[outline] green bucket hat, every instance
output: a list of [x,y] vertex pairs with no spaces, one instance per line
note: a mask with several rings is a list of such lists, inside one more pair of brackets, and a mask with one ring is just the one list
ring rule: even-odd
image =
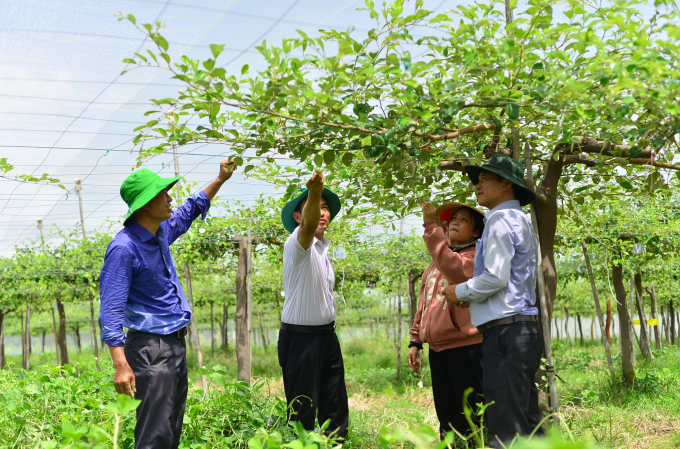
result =
[[521,206],[528,205],[536,199],[536,193],[524,185],[524,177],[525,167],[521,162],[500,153],[496,153],[487,163],[481,166],[471,165],[466,166],[465,170],[469,178],[475,185],[479,183],[479,175],[483,170],[495,173],[501,177],[510,181],[514,184],[519,187],[515,192]]
[[129,210],[125,217],[124,225],[128,225],[128,220],[135,211],[143,207],[157,195],[165,189],[169,189],[175,185],[182,177],[163,178],[148,169],[141,169],[133,173],[125,179],[120,188],[120,194],[122,198],[128,206]]
[[[285,228],[288,232],[292,233],[298,225],[293,216],[294,211],[303,199],[307,198],[308,194],[308,188],[302,188],[297,191],[291,196],[291,200],[284,206],[281,215],[282,222]],[[322,196],[326,201],[330,211],[330,220],[331,222],[341,209],[341,202],[338,196],[325,186]]]

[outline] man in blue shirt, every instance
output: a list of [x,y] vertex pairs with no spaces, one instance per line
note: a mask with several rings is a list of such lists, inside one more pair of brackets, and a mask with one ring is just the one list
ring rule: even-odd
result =
[[[474,276],[464,283],[449,286],[443,293],[451,306],[470,307],[472,324],[482,333],[483,383],[484,399],[487,404],[493,402],[486,411],[486,419],[489,443],[494,448],[509,446],[514,438],[531,434],[541,421],[535,376],[540,364],[542,342],[538,330],[535,285],[538,256],[538,244],[532,226],[522,208],[535,199],[535,193],[524,186],[524,167],[520,162],[501,154],[496,154],[484,166],[467,166],[466,170],[475,187],[479,204],[491,210],[485,216],[485,227],[476,251]],[[537,434],[542,436],[542,429],[538,429]]]
[[[188,388],[185,336],[192,312],[184,294],[176,272],[169,246],[188,230],[193,222],[199,215],[205,218],[211,201],[236,168],[236,164],[231,160],[221,162],[218,178],[173,212],[168,192],[180,178],[163,178],[147,169],[137,170],[122,183],[120,194],[129,207],[123,230],[117,233],[107,249],[100,277],[100,291],[101,303],[99,321],[103,341],[109,346],[115,368],[114,385],[117,393],[133,395],[142,402],[137,410],[137,422],[135,428],[135,449],[157,449],[178,448]],[[126,337],[122,327],[129,329]]]

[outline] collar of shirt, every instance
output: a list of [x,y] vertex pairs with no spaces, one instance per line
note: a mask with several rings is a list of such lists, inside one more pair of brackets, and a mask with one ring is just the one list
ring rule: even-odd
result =
[[325,237],[321,240],[314,236],[313,245],[317,245],[318,242],[319,244],[320,242],[322,249],[326,249],[330,246],[331,242]]
[[159,241],[164,241],[165,233],[162,228],[163,227],[159,227],[156,235],[153,234],[148,230],[139,224],[133,219],[129,223],[126,227],[139,238],[142,243],[146,243],[147,242],[155,237],[157,237]]
[[509,200],[499,204],[487,213],[484,218],[484,223],[486,224],[489,218],[496,212],[507,209],[513,209],[522,210],[522,209],[518,200]]

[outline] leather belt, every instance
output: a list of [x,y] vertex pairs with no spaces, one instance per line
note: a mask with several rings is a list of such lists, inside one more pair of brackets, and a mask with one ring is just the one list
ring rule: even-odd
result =
[[537,317],[533,315],[514,315],[509,317],[493,320],[483,324],[476,327],[479,333],[482,334],[492,328],[499,326],[521,322],[537,322]]
[[294,325],[281,322],[281,330],[291,332],[307,334],[324,335],[335,334],[335,321],[325,325],[317,326]]
[[[170,334],[167,334],[167,336],[173,336],[179,338],[185,338],[188,333],[188,327],[184,327],[184,328]],[[154,335],[147,332],[145,332],[133,329],[128,329],[128,333],[137,333]]]

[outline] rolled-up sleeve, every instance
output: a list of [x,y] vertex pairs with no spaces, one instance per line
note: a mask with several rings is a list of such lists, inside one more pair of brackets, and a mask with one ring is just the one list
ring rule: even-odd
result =
[[487,224],[487,237],[485,241],[484,270],[480,275],[472,278],[456,287],[456,296],[462,301],[482,302],[495,293],[508,285],[511,272],[511,263],[515,253],[514,249],[513,234],[510,228],[502,218],[498,218]]
[[188,198],[186,202],[173,211],[170,219],[161,224],[165,231],[170,245],[178,238],[189,230],[194,220],[200,216],[205,220],[211,204],[206,193],[202,190]]
[[125,316],[125,309],[131,284],[134,267],[134,256],[125,246],[117,246],[112,248],[107,252],[100,275],[100,311],[98,320],[102,338],[108,346],[125,346],[125,334],[123,330],[123,324]]

